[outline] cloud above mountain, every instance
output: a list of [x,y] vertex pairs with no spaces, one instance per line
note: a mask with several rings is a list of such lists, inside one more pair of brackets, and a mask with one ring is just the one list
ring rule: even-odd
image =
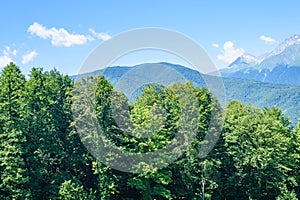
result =
[[272,45],[272,44],[276,43],[276,40],[270,37],[263,35],[261,35],[260,38],[260,40],[264,41],[266,44]]
[[223,50],[221,55],[220,53],[217,57],[218,60],[222,61],[227,64],[229,64],[236,60],[237,58],[245,53],[244,49],[240,48],[236,48],[235,49],[234,44],[232,41],[228,41],[223,44]]

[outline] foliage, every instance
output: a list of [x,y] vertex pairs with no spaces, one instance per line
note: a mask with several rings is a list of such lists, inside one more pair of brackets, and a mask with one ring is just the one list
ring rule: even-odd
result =
[[25,144],[27,139],[24,135],[24,92],[23,94],[24,89],[25,79],[17,66],[11,63],[2,71],[0,78],[0,126],[0,137],[1,141],[0,146],[0,199],[29,199],[30,195],[30,191],[28,189],[28,175],[24,158],[26,154]]
[[[54,70],[46,72],[39,68],[33,68],[27,81],[16,65],[12,63],[3,69],[0,75],[0,199],[7,199],[140,199],[230,199],[298,199],[300,195],[300,122],[294,127],[281,110],[275,107],[262,109],[236,101],[230,102],[224,111],[208,89],[195,87],[191,82],[174,84],[167,87],[159,84],[145,85],[136,99],[132,102],[122,92],[115,90],[113,85],[102,76],[82,78],[73,83],[72,79]],[[124,161],[116,151],[106,151],[110,143],[122,150],[139,155],[159,151],[171,144],[176,147],[163,157],[153,157],[153,164],[145,161],[135,162],[134,158]],[[118,163],[120,168],[131,166],[131,172],[123,172],[110,167],[108,163]],[[210,144],[211,140],[205,137],[209,134],[213,138],[219,138],[216,144]],[[207,156],[202,156],[210,145],[215,146]],[[164,168],[157,168],[157,163],[164,164]],[[173,155],[181,155],[173,160]]]
[[89,195],[88,192],[84,191],[84,190],[83,186],[78,183],[73,182],[72,180],[67,180],[69,181],[64,181],[61,185],[59,189],[59,195],[60,199],[65,200],[79,200],[77,199],[84,200],[91,200],[95,198],[93,194]]

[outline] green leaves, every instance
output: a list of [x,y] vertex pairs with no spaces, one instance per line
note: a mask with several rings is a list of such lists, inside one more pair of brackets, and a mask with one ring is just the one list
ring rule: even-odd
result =
[[71,121],[72,117],[70,102],[70,91],[72,87],[72,81],[67,77],[65,77],[55,70],[48,72],[43,72],[43,70],[39,68],[33,68],[29,76],[31,78],[25,83],[26,98],[25,131],[28,142],[26,147],[27,151],[26,161],[28,165],[30,180],[28,184],[32,191],[33,198],[37,199],[54,198],[57,194],[59,185],[71,174],[69,170],[73,171],[71,166],[73,163],[66,162],[66,160],[72,161],[74,159],[69,159],[69,155],[70,151],[66,148],[71,148],[71,146],[67,147],[66,145],[70,143],[68,135],[72,133]]
[[0,199],[29,199],[31,195],[27,185],[29,179],[27,175],[27,171],[24,159],[26,152],[25,148],[26,138],[24,134],[24,95],[23,91],[24,91],[25,78],[21,73],[18,67],[12,63],[4,68],[0,76],[0,126],[0,141],[1,139],[0,148]]
[[96,199],[96,198],[92,191],[87,192],[87,190],[86,192],[81,184],[80,186],[80,183],[72,181],[73,180],[67,180],[69,181],[64,181],[61,185],[59,189],[59,199],[64,200],[79,200],[77,199],[84,200],[91,200]]
[[[101,76],[94,78],[90,77],[77,81],[75,88],[72,80],[56,71],[45,72],[39,68],[33,68],[27,81],[16,65],[12,63],[2,70],[0,77],[0,199],[153,199],[298,199],[300,192],[300,123],[293,128],[283,112],[274,107],[261,109],[235,101],[229,103],[224,111],[207,89],[194,87],[191,83],[173,85],[166,87],[157,84],[145,85],[142,93],[135,102],[129,103],[127,98],[121,91],[116,91],[111,83]],[[124,160],[119,152],[106,148],[112,143],[121,151],[137,155]],[[140,173],[126,173],[112,168],[109,163],[117,164],[120,169],[130,166],[130,172],[140,171]],[[170,144],[175,147],[168,152],[146,157],[152,153],[162,150]],[[224,113],[226,117],[222,132],[216,144],[211,144],[209,140],[218,138]],[[211,152],[205,157],[201,157],[210,145],[215,145]],[[93,157],[89,152],[96,151],[102,162]],[[212,138],[205,138],[208,134]]]
[[281,189],[287,185],[292,189],[294,184],[289,177],[292,170],[291,164],[295,162],[291,157],[290,151],[292,151],[293,138],[291,136],[290,125],[289,120],[285,118],[281,111],[275,108],[260,110],[251,106],[245,106],[239,102],[233,102],[227,106],[227,114],[226,123],[224,131],[225,144],[227,154],[232,157],[234,170],[229,178],[233,180],[233,186],[241,188],[240,193],[255,199],[263,199],[261,198],[273,199],[280,193]]

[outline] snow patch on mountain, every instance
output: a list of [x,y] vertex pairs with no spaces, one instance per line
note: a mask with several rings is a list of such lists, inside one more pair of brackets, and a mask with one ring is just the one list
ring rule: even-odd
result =
[[298,66],[300,63],[300,35],[296,34],[291,37],[287,39],[283,42],[275,49],[272,52],[256,57],[250,54],[244,54],[236,59],[236,60],[227,67],[226,70],[235,71],[243,70],[247,69],[248,70],[255,69],[260,71],[263,69],[269,69],[271,72],[273,68],[274,68],[279,65],[294,66]]

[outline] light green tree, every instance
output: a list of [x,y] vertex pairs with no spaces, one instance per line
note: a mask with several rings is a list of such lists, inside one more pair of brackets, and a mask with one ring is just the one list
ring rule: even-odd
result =
[[227,195],[244,199],[248,198],[257,199],[274,199],[287,184],[289,186],[295,184],[294,179],[290,174],[293,170],[290,164],[294,162],[291,158],[291,137],[290,122],[282,113],[279,109],[275,108],[270,109],[266,108],[261,110],[252,106],[246,106],[239,102],[231,102],[226,109],[227,116],[224,131],[225,144],[226,148],[226,153],[231,161],[232,166],[226,166],[232,169],[227,179],[228,181],[225,187],[229,190]]

